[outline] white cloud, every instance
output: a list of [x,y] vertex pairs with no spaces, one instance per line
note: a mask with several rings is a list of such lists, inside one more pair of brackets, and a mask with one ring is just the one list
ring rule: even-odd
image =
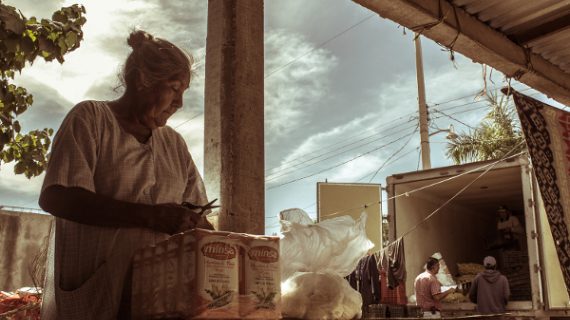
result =
[[280,139],[286,138],[289,133],[299,127],[310,123],[308,115],[320,104],[327,99],[330,72],[337,66],[339,60],[323,49],[316,50],[285,67],[290,62],[314,48],[315,44],[307,42],[302,35],[289,33],[285,30],[267,30],[265,37],[265,74],[269,75],[265,80],[265,123],[266,143],[271,144]]
[[[333,182],[354,182],[359,179],[377,170],[386,159],[382,159],[377,155],[365,155],[340,167],[329,175],[328,181]],[[373,176],[370,176],[365,179],[361,180],[362,183],[367,182]],[[384,156],[383,158],[388,158]]]

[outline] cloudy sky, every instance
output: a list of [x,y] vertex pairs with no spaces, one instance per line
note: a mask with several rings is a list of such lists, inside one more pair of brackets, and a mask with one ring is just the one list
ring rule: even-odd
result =
[[[311,216],[316,217],[316,182],[368,182],[384,184],[388,175],[418,170],[420,137],[418,131],[413,134],[417,119],[417,94],[413,37],[411,32],[388,20],[383,19],[349,0],[265,0],[265,106],[266,186],[266,234],[278,231],[276,216],[280,211],[291,208],[304,208]],[[28,89],[34,96],[34,106],[19,118],[24,131],[47,127],[57,129],[63,118],[73,105],[85,99],[107,100],[119,97],[111,89],[117,82],[117,70],[130,51],[125,40],[132,28],[137,27],[176,43],[192,52],[199,62],[198,75],[185,96],[185,107],[172,117],[168,123],[183,135],[199,168],[203,167],[203,103],[207,8],[207,0],[87,0],[82,2],[87,11],[84,40],[79,49],[66,56],[64,65],[38,60],[16,77],[15,83]],[[457,68],[453,66],[447,53],[431,40],[422,37],[427,103],[431,107],[432,131],[454,125],[457,131],[466,131],[475,126],[485,112],[485,103],[474,100],[474,96],[483,89],[482,66],[457,54]],[[0,168],[0,205],[36,208],[43,176],[29,180],[13,173],[13,164],[2,164]],[[49,18],[54,11],[77,2],[64,0],[4,0],[3,3],[18,7],[26,17]],[[439,167],[451,164],[444,156],[445,133],[430,137],[432,167]],[[487,83],[490,88],[505,86],[502,74],[495,70]],[[525,90],[526,86],[513,82],[514,89]],[[383,168],[370,180],[383,163]],[[538,93],[537,98],[548,101]]]

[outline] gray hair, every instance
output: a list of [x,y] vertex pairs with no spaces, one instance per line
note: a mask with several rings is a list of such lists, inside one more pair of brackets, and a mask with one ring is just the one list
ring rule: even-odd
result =
[[125,87],[126,93],[136,89],[136,79],[138,75],[145,90],[152,91],[159,82],[165,81],[182,72],[188,72],[190,76],[190,82],[195,75],[192,68],[194,64],[194,58],[190,53],[179,47],[164,39],[154,37],[150,34],[142,30],[133,30],[127,40],[128,45],[134,49],[127,59],[120,75],[121,86]]

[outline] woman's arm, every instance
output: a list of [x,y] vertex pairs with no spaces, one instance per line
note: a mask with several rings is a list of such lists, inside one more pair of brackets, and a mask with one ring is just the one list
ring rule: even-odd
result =
[[177,233],[195,227],[199,222],[203,223],[200,215],[181,205],[175,204],[150,205],[131,203],[114,199],[94,193],[85,189],[76,187],[69,188],[58,185],[52,185],[41,192],[39,203],[42,209],[59,218],[79,223],[95,226],[104,227],[125,228],[138,227],[147,228],[169,234]]

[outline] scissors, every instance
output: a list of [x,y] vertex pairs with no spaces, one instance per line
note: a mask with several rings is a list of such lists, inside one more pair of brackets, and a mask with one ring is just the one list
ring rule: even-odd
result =
[[182,205],[183,205],[190,209],[200,209],[199,214],[202,215],[203,215],[206,210],[211,209],[218,208],[221,206],[213,206],[212,204],[218,200],[217,198],[203,206],[195,205],[188,202],[183,202]]

